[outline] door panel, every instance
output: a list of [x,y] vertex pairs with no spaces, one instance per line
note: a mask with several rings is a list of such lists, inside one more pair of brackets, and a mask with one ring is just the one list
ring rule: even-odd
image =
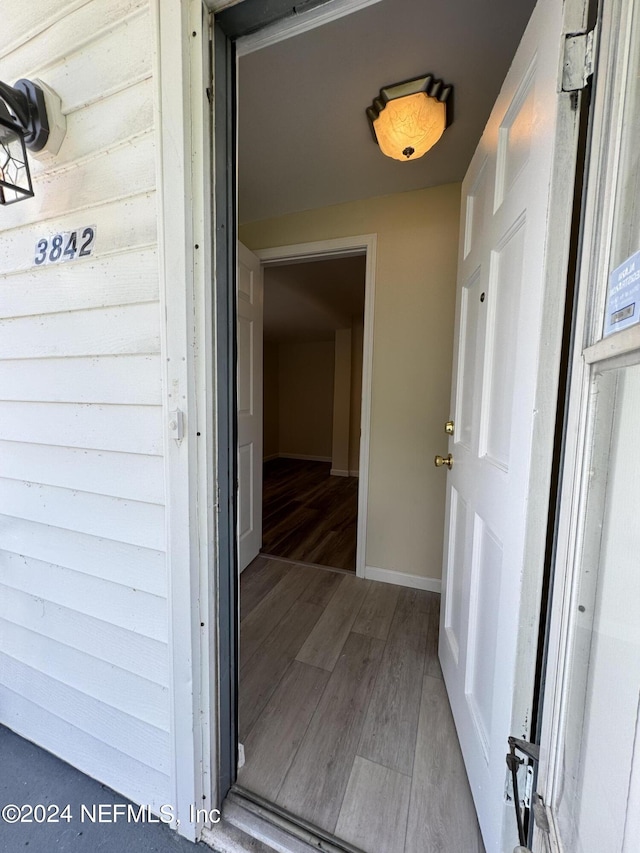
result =
[[451,655],[457,665],[463,636],[463,612],[465,581],[464,570],[466,562],[464,552],[466,545],[467,507],[466,502],[459,495],[456,489],[451,487],[449,546],[448,563],[446,575],[447,583],[445,598],[444,619],[444,628]]
[[514,380],[517,352],[517,326],[514,321],[519,315],[519,284],[522,280],[523,249],[525,232],[525,217],[522,215],[491,253],[488,298],[486,338],[486,351],[482,399],[483,405],[480,439],[480,455],[487,456],[487,461],[508,473],[509,463]]
[[474,433],[474,413],[477,408],[476,395],[477,397],[476,367],[478,356],[478,347],[483,331],[479,326],[482,319],[480,296],[480,268],[478,268],[463,287],[461,297],[460,340],[461,364],[460,379],[457,390],[456,423],[459,437],[458,441],[469,451],[473,450],[471,444]]
[[[463,184],[462,214],[452,406],[455,429],[448,446],[455,462],[449,474],[440,643],[440,658],[487,851],[505,851],[517,844],[512,804],[507,802],[506,752],[508,735],[527,736],[526,720],[518,721],[513,714],[523,694],[532,695],[533,661],[527,683],[515,677],[520,625],[534,626],[539,603],[522,595],[526,545],[535,540],[544,551],[544,523],[533,524],[528,514],[534,487],[530,476],[534,437],[544,427],[549,438],[549,457],[542,463],[549,477],[555,410],[536,411],[539,384],[557,381],[542,370],[541,362],[557,370],[560,354],[560,326],[554,343],[541,351],[542,322],[547,282],[548,222],[556,146],[557,80],[562,39],[562,4],[543,0],[537,5]],[[570,197],[559,201],[570,211]],[[566,155],[574,163],[575,147]]]
[[243,245],[238,243],[238,292],[237,296],[238,350],[237,360],[238,396],[238,533],[239,567],[240,573],[259,552],[262,542],[262,482],[263,434],[262,430],[263,306],[263,280],[260,260]]

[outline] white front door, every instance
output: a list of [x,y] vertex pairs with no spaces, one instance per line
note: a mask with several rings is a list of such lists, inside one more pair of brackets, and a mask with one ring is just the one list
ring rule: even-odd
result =
[[239,572],[243,571],[259,552],[262,544],[262,505],[263,417],[262,399],[263,391],[263,274],[260,260],[242,244],[238,242],[237,308],[238,326],[237,330],[238,434],[238,502],[237,506],[238,526]]
[[[542,567],[561,334],[567,235],[558,236],[554,218],[568,231],[571,192],[558,193],[558,165],[564,157],[569,175],[575,160],[575,136],[557,130],[569,105],[557,92],[563,25],[563,3],[539,0],[463,183],[452,414],[454,433],[448,442],[454,465],[447,475],[447,509],[439,654],[487,852],[502,853],[516,845],[514,806],[507,801],[507,768],[505,762],[509,734],[528,738],[527,715],[532,691],[539,598],[529,576],[542,575]],[[533,553],[540,557],[531,574],[528,563]],[[555,279],[550,268],[555,265],[561,272]]]

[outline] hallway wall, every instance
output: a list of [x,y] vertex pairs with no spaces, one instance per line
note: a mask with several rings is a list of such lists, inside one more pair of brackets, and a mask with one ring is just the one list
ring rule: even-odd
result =
[[309,211],[240,226],[240,238],[251,250],[368,233],[377,233],[377,255],[372,386],[372,407],[366,563],[370,569],[413,576],[398,580],[438,590],[441,575],[446,473],[433,467],[433,456],[447,446],[443,426],[449,416],[460,200],[460,184],[448,185]]
[[331,458],[333,413],[334,349],[334,341],[309,341],[281,342],[278,346],[279,454],[284,455]]
[[265,460],[279,456],[279,343],[264,341],[263,376],[263,456]]

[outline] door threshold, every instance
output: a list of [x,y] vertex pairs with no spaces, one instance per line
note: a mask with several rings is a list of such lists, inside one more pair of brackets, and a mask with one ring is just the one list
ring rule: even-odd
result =
[[260,551],[258,557],[271,560],[293,564],[308,568],[320,569],[326,571],[355,576],[357,571],[335,567],[292,559],[270,554]]
[[296,816],[260,796],[235,785],[229,793],[222,806],[222,819],[227,828],[220,834],[216,828],[204,831],[202,840],[223,853],[233,853],[237,850],[246,849],[236,846],[224,846],[230,827],[257,841],[261,846],[256,849],[263,851],[277,851],[281,853],[363,853],[366,852]]

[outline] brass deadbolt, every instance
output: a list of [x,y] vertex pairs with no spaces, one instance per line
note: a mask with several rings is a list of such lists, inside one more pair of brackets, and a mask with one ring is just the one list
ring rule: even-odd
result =
[[444,430],[446,434],[450,436],[454,434],[454,422],[452,420],[445,422]]

